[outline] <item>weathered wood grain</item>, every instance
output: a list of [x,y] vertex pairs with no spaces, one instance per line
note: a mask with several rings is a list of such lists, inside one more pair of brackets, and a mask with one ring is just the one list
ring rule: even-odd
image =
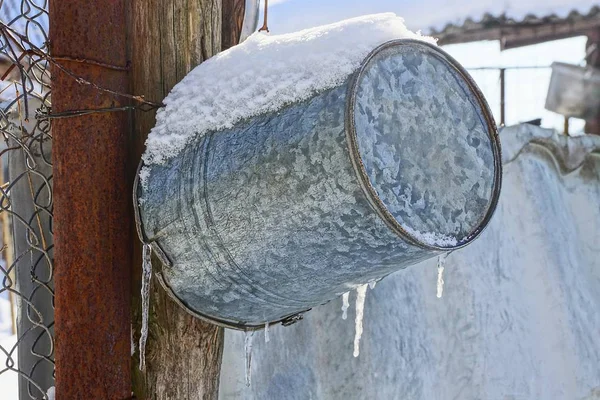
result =
[[[133,0],[131,13],[132,91],[136,94],[143,94],[148,100],[160,102],[176,84],[194,67],[221,49],[221,0]],[[223,340],[223,329],[203,322],[190,316],[169,298],[155,279],[152,283],[150,325],[146,354],[146,369],[143,373],[138,370],[139,355],[137,349],[134,355],[133,389],[137,399],[217,399]],[[131,158],[138,161],[144,148],[143,144],[155,121],[155,112],[136,112],[133,123],[132,138],[134,153]],[[137,345],[141,318],[140,305],[141,249],[136,240],[133,263],[134,277],[133,291],[134,339]],[[157,271],[161,265],[154,261],[153,266]],[[136,166],[131,165],[132,181]]]
[[245,0],[222,0],[223,15],[222,24],[222,49],[225,50],[237,44],[239,40],[242,31],[245,9]]

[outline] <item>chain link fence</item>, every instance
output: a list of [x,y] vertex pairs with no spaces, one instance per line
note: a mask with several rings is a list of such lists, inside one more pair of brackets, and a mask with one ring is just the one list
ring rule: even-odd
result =
[[2,227],[0,234],[1,257],[0,265],[0,396],[4,399],[46,399],[50,397],[54,386],[54,357],[53,352],[54,318],[53,249],[52,218],[53,205],[52,190],[51,135],[50,120],[41,117],[49,112],[50,103],[49,66],[46,56],[48,52],[48,0],[0,0],[0,94],[0,130],[1,134],[0,153],[0,223]]

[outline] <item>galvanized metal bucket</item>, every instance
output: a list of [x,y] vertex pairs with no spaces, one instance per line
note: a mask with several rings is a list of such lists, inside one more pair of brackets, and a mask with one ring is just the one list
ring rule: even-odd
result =
[[374,50],[343,84],[271,114],[254,117],[228,129],[198,137],[175,158],[162,165],[150,165],[146,189],[137,183],[134,192],[140,238],[153,247],[164,266],[158,275],[164,287],[179,304],[195,316],[228,327],[242,329],[260,328],[267,322],[293,323],[302,312],[328,301],[353,288],[436,255],[467,245],[479,235],[491,218],[499,196],[501,180],[501,157],[496,127],[483,96],[463,68],[441,49],[418,40],[391,41]]

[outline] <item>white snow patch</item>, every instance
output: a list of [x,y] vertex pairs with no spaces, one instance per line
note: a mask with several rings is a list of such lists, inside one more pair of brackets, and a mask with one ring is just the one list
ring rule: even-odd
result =
[[401,227],[410,235],[419,241],[431,245],[435,245],[441,247],[452,247],[458,245],[458,240],[454,237],[434,232],[419,232],[408,226],[404,225]]
[[368,287],[368,283],[357,288],[356,310],[355,323],[355,330],[354,347],[353,356],[358,357],[360,353],[360,340],[362,336],[363,330],[363,325],[364,307],[366,296],[366,292]]
[[342,319],[345,320],[347,319],[347,311],[349,308],[349,298],[350,292],[347,292],[342,295]]
[[46,393],[47,400],[55,400],[55,387],[53,386],[49,388]]
[[[191,140],[208,132],[229,128],[242,120],[268,112],[274,112],[291,103],[304,100],[321,91],[340,85],[356,70],[367,55],[378,46],[393,39],[410,38],[435,43],[434,39],[410,31],[405,27],[403,19],[392,13],[384,13],[355,18],[324,26],[281,35],[255,33],[244,42],[207,60],[193,70],[177,84],[164,100],[166,106],[157,112],[156,125],[149,134],[143,158],[145,165],[162,164],[179,153]],[[143,186],[147,178],[147,172],[143,168],[140,175]]]

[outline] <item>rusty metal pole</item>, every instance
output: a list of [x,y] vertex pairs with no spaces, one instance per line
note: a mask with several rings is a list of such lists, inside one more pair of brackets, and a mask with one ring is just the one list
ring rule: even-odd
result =
[[[55,271],[55,331],[56,391],[58,399],[125,399],[131,397],[130,353],[130,262],[131,258],[130,189],[128,182],[128,136],[127,132],[128,114],[124,112],[106,112],[53,120],[53,128]],[[52,0],[49,5],[51,54],[65,67],[86,80],[113,91],[128,92],[127,53],[127,26],[128,0]],[[59,113],[72,110],[126,106],[126,100],[82,83],[53,66],[52,73],[52,112]]]

